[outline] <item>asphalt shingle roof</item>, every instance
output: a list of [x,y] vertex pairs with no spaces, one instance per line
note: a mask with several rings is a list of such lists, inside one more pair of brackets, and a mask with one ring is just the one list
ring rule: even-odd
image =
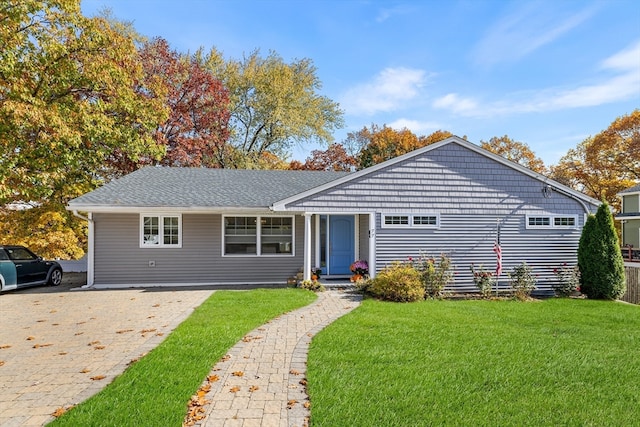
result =
[[347,172],[259,170],[153,167],[146,167],[113,181],[91,192],[69,201],[70,207],[79,209],[84,206],[125,207],[220,207],[224,208],[237,207],[267,207],[275,202],[296,195],[344,176]]

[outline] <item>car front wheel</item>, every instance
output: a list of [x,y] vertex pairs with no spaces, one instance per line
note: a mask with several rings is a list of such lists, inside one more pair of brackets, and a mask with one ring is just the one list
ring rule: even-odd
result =
[[59,269],[54,269],[51,273],[49,279],[49,285],[52,286],[57,286],[61,284],[62,280],[62,271]]

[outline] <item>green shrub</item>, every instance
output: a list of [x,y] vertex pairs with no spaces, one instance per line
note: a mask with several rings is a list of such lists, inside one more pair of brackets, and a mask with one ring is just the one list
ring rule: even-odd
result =
[[392,265],[385,268],[377,274],[375,278],[370,281],[369,292],[376,297],[384,300],[400,302],[410,302],[424,299],[424,290],[421,279],[421,274],[410,264],[406,263],[394,262]]
[[473,275],[473,280],[475,285],[481,293],[483,297],[488,298],[491,294],[492,289],[495,283],[494,273],[489,271],[484,270],[483,266],[481,265],[477,268],[472,264],[470,268]]
[[510,280],[510,285],[513,291],[514,295],[517,299],[524,300],[528,298],[535,287],[536,279],[532,272],[533,272],[532,268],[524,262],[513,268],[511,272],[508,273]]
[[620,249],[619,241],[614,227],[612,215],[607,203],[603,202],[598,209],[595,216],[589,216],[582,232],[578,249],[578,264],[580,272],[580,291],[589,298],[596,299],[618,299],[625,293],[625,284],[624,263]]
[[446,254],[440,254],[439,259],[422,255],[419,260],[414,262],[414,267],[419,271],[426,298],[438,298],[443,296],[444,289],[453,279],[453,273],[451,264],[451,260]]

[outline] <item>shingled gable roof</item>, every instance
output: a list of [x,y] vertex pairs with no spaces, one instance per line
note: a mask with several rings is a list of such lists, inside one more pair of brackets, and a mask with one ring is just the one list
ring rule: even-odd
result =
[[457,144],[468,149],[540,181],[543,184],[552,186],[553,190],[564,194],[577,200],[588,210],[585,203],[595,206],[599,206],[601,202],[582,193],[572,189],[539,173],[533,171],[517,163],[513,162],[486,150],[457,136],[453,136],[443,140],[429,145],[354,173],[352,173],[301,193],[290,196],[275,203],[270,208],[275,211],[282,211],[287,210],[287,205],[294,202],[367,175],[374,173],[379,170],[418,156],[441,147],[448,144]]
[[275,201],[283,199],[345,176],[345,172],[259,170],[153,167],[145,167],[70,201],[67,209],[87,212],[112,211],[135,211],[150,208],[156,210],[164,208],[194,211],[202,210],[206,211],[218,209],[266,209]]

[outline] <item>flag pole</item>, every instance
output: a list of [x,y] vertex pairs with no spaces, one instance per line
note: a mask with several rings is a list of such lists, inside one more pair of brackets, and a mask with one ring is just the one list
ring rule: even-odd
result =
[[501,274],[502,268],[502,254],[500,234],[500,220],[498,217],[497,222],[497,227],[496,240],[494,244],[494,251],[496,254],[496,296],[498,296],[499,286],[499,279]]

